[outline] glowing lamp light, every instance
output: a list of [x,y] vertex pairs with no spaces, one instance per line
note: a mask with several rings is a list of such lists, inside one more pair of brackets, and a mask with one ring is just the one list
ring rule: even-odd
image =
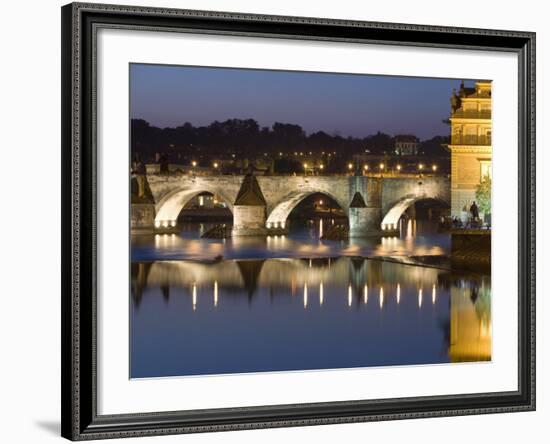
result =
[[303,164],[304,169],[307,169],[308,168],[308,164],[306,163]]
[[437,170],[437,165],[432,165],[432,170],[435,171]]
[[158,228],[161,226],[161,222],[159,221],[155,221],[154,224],[155,227]]
[[322,170],[324,169],[324,165],[322,164],[318,166],[320,167],[319,168]]
[[216,162],[214,162],[213,165],[214,168],[218,168],[219,164]]
[[396,167],[397,171],[400,171],[401,169],[401,165],[397,165]]
[[383,170],[385,166],[384,163],[380,163],[379,167],[382,171]]
[[366,163],[363,167],[363,168],[365,171],[369,169],[369,167]]
[[421,162],[418,166],[418,169],[421,170],[422,170],[424,166],[423,165]]
[[197,162],[196,161],[192,161],[192,166],[195,167],[197,166]]
[[353,169],[353,164],[351,163],[348,164],[348,169],[351,170]]

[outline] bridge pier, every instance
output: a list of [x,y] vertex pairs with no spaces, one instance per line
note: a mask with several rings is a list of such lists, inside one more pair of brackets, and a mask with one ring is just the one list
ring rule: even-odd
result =
[[349,222],[350,228],[349,237],[358,237],[381,236],[383,232],[380,230],[381,210],[378,208],[349,208]]
[[354,185],[355,192],[349,206],[348,214],[350,230],[349,233],[349,238],[382,236],[381,226],[382,214],[381,204],[382,200],[382,180],[378,178],[368,178],[367,181],[361,181],[356,179]]
[[267,235],[266,220],[265,212],[266,212],[265,206],[243,205],[234,205],[233,222],[232,236],[263,236]]
[[154,225],[155,219],[155,205],[150,203],[131,203],[130,207],[130,215],[131,227],[132,231],[153,231],[155,227]]
[[259,185],[255,176],[249,173],[244,178],[233,207],[233,225],[232,236],[267,236],[266,219],[266,210],[267,204]]
[[381,214],[381,209],[378,207],[367,207],[363,198],[359,192],[356,192],[349,207],[348,214],[350,231],[349,229],[349,237],[359,237],[380,236],[381,234],[380,228]]

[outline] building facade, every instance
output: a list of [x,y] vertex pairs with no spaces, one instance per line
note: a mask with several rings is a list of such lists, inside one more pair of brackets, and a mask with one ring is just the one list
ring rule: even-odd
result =
[[399,155],[406,156],[414,156],[418,154],[418,150],[419,140],[416,136],[412,135],[396,135],[394,139],[394,145],[395,153]]
[[476,198],[476,189],[483,177],[492,175],[492,147],[491,134],[492,130],[491,109],[492,103],[490,82],[476,82],[474,87],[465,87],[462,81],[458,94],[454,89],[451,98],[451,113],[450,117],[451,133],[451,140],[449,146],[451,154],[451,216],[461,217],[465,207],[467,212]]

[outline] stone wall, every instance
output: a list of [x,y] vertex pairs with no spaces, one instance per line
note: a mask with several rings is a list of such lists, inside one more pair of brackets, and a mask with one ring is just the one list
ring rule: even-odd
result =
[[131,205],[130,219],[132,228],[143,229],[152,229],[154,226],[155,214],[155,206],[152,204],[135,204],[135,203]]
[[491,268],[491,230],[453,230],[451,240],[451,266],[454,268],[479,272],[490,272]]

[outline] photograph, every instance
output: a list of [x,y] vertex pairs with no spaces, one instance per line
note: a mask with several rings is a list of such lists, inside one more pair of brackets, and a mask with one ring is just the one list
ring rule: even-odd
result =
[[289,71],[246,68],[129,63],[128,161],[130,274],[129,279],[129,379],[427,365],[492,362],[491,269],[492,79],[414,77],[338,72]]

